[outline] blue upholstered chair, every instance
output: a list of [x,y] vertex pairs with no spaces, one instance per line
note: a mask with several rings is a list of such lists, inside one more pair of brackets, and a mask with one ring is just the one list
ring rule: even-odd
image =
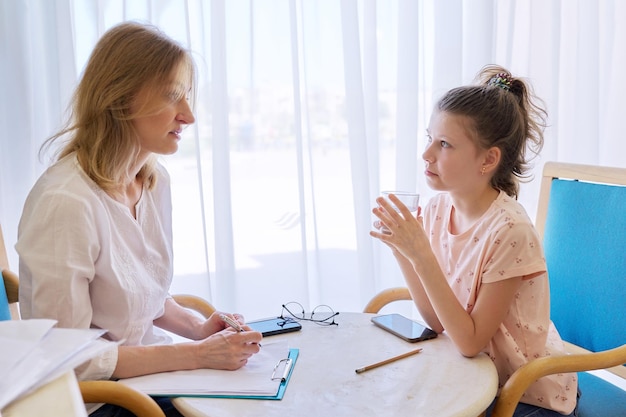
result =
[[562,372],[579,372],[579,386],[582,393],[579,403],[579,417],[626,417],[626,391],[594,375],[583,371],[605,369],[626,380],[626,262],[626,169],[549,162],[544,167],[536,226],[543,239],[551,290],[551,317],[567,345],[570,355],[538,359],[519,369],[503,387],[492,417],[508,417],[529,385],[542,376]]

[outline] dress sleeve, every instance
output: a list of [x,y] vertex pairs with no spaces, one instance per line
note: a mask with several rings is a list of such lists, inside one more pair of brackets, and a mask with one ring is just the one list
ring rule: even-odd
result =
[[516,222],[503,225],[491,236],[491,246],[488,251],[483,269],[482,282],[487,283],[520,276],[530,276],[547,270],[541,244],[539,237],[532,225],[524,222]]

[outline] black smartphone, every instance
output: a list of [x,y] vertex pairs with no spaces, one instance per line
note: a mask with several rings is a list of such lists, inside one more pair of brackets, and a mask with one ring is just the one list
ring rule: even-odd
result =
[[420,324],[400,314],[387,314],[385,315],[379,315],[371,318],[372,322],[379,327],[407,341],[412,343],[430,339],[437,337],[437,333],[431,329]]
[[302,327],[300,323],[294,320],[279,318],[268,318],[270,319],[265,319],[248,322],[246,324],[254,330],[262,333],[264,337],[279,334],[297,331],[299,331]]

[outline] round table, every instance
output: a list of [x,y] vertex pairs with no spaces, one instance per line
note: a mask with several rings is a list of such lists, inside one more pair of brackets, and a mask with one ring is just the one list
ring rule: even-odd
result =
[[[302,331],[267,337],[286,340],[291,348],[299,348],[299,356],[282,400],[260,400],[180,397],[172,400],[179,411],[189,417],[261,416],[266,417],[348,416],[397,417],[407,416],[478,417],[493,400],[497,392],[498,380],[496,368],[488,356],[481,354],[473,358],[462,357],[448,336],[442,333],[436,339],[415,343],[409,343],[375,326],[370,320],[373,314],[342,312],[335,318],[339,326],[322,326],[304,320]],[[421,353],[357,374],[354,370],[415,349],[419,347],[423,348]]]

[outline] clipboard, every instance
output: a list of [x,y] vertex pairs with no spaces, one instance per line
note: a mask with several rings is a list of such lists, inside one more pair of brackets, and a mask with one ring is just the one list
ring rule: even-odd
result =
[[147,375],[119,380],[118,382],[151,396],[158,397],[235,398],[247,399],[278,400],[282,399],[294,369],[299,353],[299,349],[288,347],[286,343],[273,343],[264,344],[261,352],[253,357],[254,361],[249,362],[245,369],[232,371],[201,369],[186,371],[177,371]]
[[[273,396],[263,395],[223,395],[217,394],[185,395],[180,395],[178,396],[191,397],[214,398],[226,398],[247,399],[270,400],[280,400],[283,398],[285,391],[290,379],[297,359],[299,354],[299,349],[290,348],[288,358],[283,359],[280,361],[285,361],[289,360],[289,366],[285,368],[286,371],[283,378],[276,373],[271,378],[280,378],[281,382],[279,386],[277,394]],[[280,369],[280,364],[277,363],[275,369],[277,373]]]

